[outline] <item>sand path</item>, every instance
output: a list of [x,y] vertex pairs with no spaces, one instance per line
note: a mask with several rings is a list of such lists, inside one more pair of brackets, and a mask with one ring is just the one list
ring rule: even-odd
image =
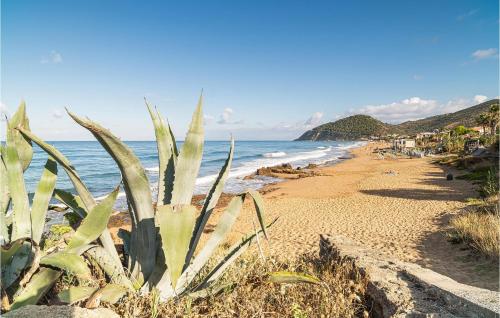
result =
[[[290,257],[317,248],[319,235],[328,233],[344,235],[365,245],[382,251],[404,261],[415,262],[466,284],[498,290],[498,271],[494,264],[486,261],[479,261],[461,246],[449,243],[444,234],[449,218],[465,206],[464,200],[469,197],[476,197],[477,193],[471,184],[462,180],[446,181],[444,168],[432,163],[430,159],[391,159],[379,160],[373,151],[377,144],[370,144],[353,152],[355,158],[330,167],[320,168],[321,176],[290,180],[271,186],[276,189],[265,195],[268,220],[280,216],[278,223],[271,229],[272,237],[270,253]],[[255,216],[250,204],[246,204],[235,231],[242,233],[253,229]]]

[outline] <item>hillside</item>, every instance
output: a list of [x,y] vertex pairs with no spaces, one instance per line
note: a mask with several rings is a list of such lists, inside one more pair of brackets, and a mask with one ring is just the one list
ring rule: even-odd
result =
[[355,140],[363,138],[367,138],[374,135],[382,135],[390,133],[396,130],[393,125],[386,124],[372,117],[365,115],[354,115],[332,122],[324,124],[306,132],[296,140],[310,140],[314,141],[319,140]]
[[469,126],[477,126],[475,119],[479,114],[487,112],[492,104],[499,103],[499,99],[494,99],[453,113],[438,115],[415,121],[409,121],[396,125],[408,134],[413,134],[425,131],[432,131],[435,129],[448,129],[460,125]]
[[384,123],[370,116],[364,115],[357,115],[351,116],[332,122],[324,124],[307,131],[295,140],[354,140],[395,133],[400,134],[414,134],[419,132],[432,131],[435,129],[445,129],[454,127],[459,125],[470,126],[476,126],[475,118],[480,114],[488,111],[492,104],[499,103],[499,99],[495,99],[464,109],[453,113],[438,115],[414,121],[408,121],[400,124],[394,125]]

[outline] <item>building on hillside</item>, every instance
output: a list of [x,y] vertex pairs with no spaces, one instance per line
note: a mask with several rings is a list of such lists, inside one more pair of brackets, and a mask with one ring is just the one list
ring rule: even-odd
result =
[[472,127],[469,129],[479,132],[480,135],[484,135],[485,133],[485,128],[480,126],[476,126],[478,127]]
[[435,135],[437,133],[433,132],[421,132],[423,133],[418,133],[416,136],[417,139],[429,138]]
[[396,150],[410,149],[415,148],[415,140],[413,139],[401,138],[399,139],[395,139],[393,142],[393,149]]

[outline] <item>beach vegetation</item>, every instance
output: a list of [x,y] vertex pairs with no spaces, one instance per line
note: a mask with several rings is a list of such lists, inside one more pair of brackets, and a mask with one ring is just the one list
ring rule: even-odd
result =
[[[68,111],[69,115],[79,124],[90,131],[115,161],[122,174],[122,181],[132,221],[132,231],[121,230],[124,254],[120,257],[107,227],[120,186],[118,186],[99,202],[95,200],[71,163],[61,152],[32,133],[27,125],[13,124],[9,126],[6,150],[2,149],[2,160],[5,164],[7,173],[12,165],[11,158],[25,148],[13,147],[12,134],[25,144],[35,143],[49,155],[49,163],[62,167],[70,178],[77,194],[55,189],[55,182],[45,192],[46,205],[42,209],[45,216],[48,203],[54,191],[54,197],[69,208],[72,218],[78,218],[70,223],[72,230],[50,250],[55,252],[41,258],[40,268],[32,266],[30,271],[36,272],[24,290],[29,297],[14,298],[13,309],[26,304],[36,304],[61,277],[63,270],[82,279],[101,271],[103,278],[98,286],[81,285],[78,279],[75,285],[59,290],[56,296],[61,302],[72,303],[86,301],[88,307],[98,300],[115,302],[129,293],[150,294],[157,302],[192,295],[208,296],[222,288],[218,281],[230,267],[259,236],[268,237],[267,229],[277,220],[267,223],[264,216],[264,203],[259,193],[253,190],[234,196],[219,218],[214,230],[202,245],[200,239],[222,193],[232,161],[235,141],[230,140],[230,147],[226,161],[205,199],[200,212],[191,203],[196,179],[201,162],[204,142],[202,103],[201,96],[182,148],[178,150],[170,126],[163,120],[158,111],[147,105],[155,130],[158,148],[159,166],[158,196],[154,205],[150,184],[144,169],[137,157],[120,139],[98,124],[88,119],[83,119]],[[242,208],[246,198],[250,198],[255,207],[259,227],[246,235],[229,248],[225,254],[214,263],[210,262],[230,232]],[[30,211],[25,209],[18,212],[20,199],[12,194],[14,212],[8,242],[17,242],[18,238],[31,237],[30,226],[18,221],[16,213],[24,213],[23,222],[30,221]],[[12,190],[16,184],[9,182],[9,187],[3,186],[2,195],[18,193]],[[15,173],[10,173],[20,181],[21,160],[16,159]],[[44,221],[35,225],[42,228]],[[9,209],[2,205],[3,213]],[[32,158],[24,156],[25,160]]]
[[[368,277],[354,265],[354,261],[340,258],[331,254],[319,256],[313,253],[305,253],[293,261],[269,257],[264,261],[261,257],[249,255],[238,260],[234,265],[221,279],[221,284],[226,288],[219,289],[217,294],[213,294],[207,297],[184,297],[176,300],[170,299],[164,302],[153,302],[153,295],[129,294],[125,300],[115,304],[105,304],[123,317],[151,317],[153,313],[161,317],[259,317],[263,316],[278,317],[368,317],[369,307],[369,301],[366,296]],[[269,272],[305,272],[312,276],[317,277],[321,282],[320,284],[302,283],[281,283],[272,281]]]
[[[43,235],[48,207],[56,184],[58,169],[57,163],[52,157],[48,158],[32,199],[30,203],[23,175],[30,165],[33,155],[32,142],[19,133],[17,127],[30,132],[29,122],[24,101],[7,124],[6,141],[1,147],[0,174],[0,213],[1,271],[2,311],[18,308],[25,305],[37,303],[41,298],[58,280],[63,272],[70,272],[83,277],[89,277],[90,273],[84,259],[80,256],[82,249],[69,254],[63,254],[51,249],[52,239],[44,240]],[[57,231],[53,234],[59,237],[64,234],[65,230]]]

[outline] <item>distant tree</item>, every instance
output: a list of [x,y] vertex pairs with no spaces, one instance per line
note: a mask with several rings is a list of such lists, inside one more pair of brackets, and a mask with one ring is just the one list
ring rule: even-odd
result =
[[477,124],[481,125],[481,126],[483,130],[483,134],[486,133],[486,127],[489,126],[489,115],[485,113],[481,113],[476,119]]
[[493,136],[496,132],[498,126],[499,118],[500,120],[499,111],[499,104],[493,104],[490,108],[488,114],[490,130],[490,131]]
[[464,126],[462,125],[458,126],[453,129],[453,132],[455,136],[459,136],[467,134],[470,130]]

